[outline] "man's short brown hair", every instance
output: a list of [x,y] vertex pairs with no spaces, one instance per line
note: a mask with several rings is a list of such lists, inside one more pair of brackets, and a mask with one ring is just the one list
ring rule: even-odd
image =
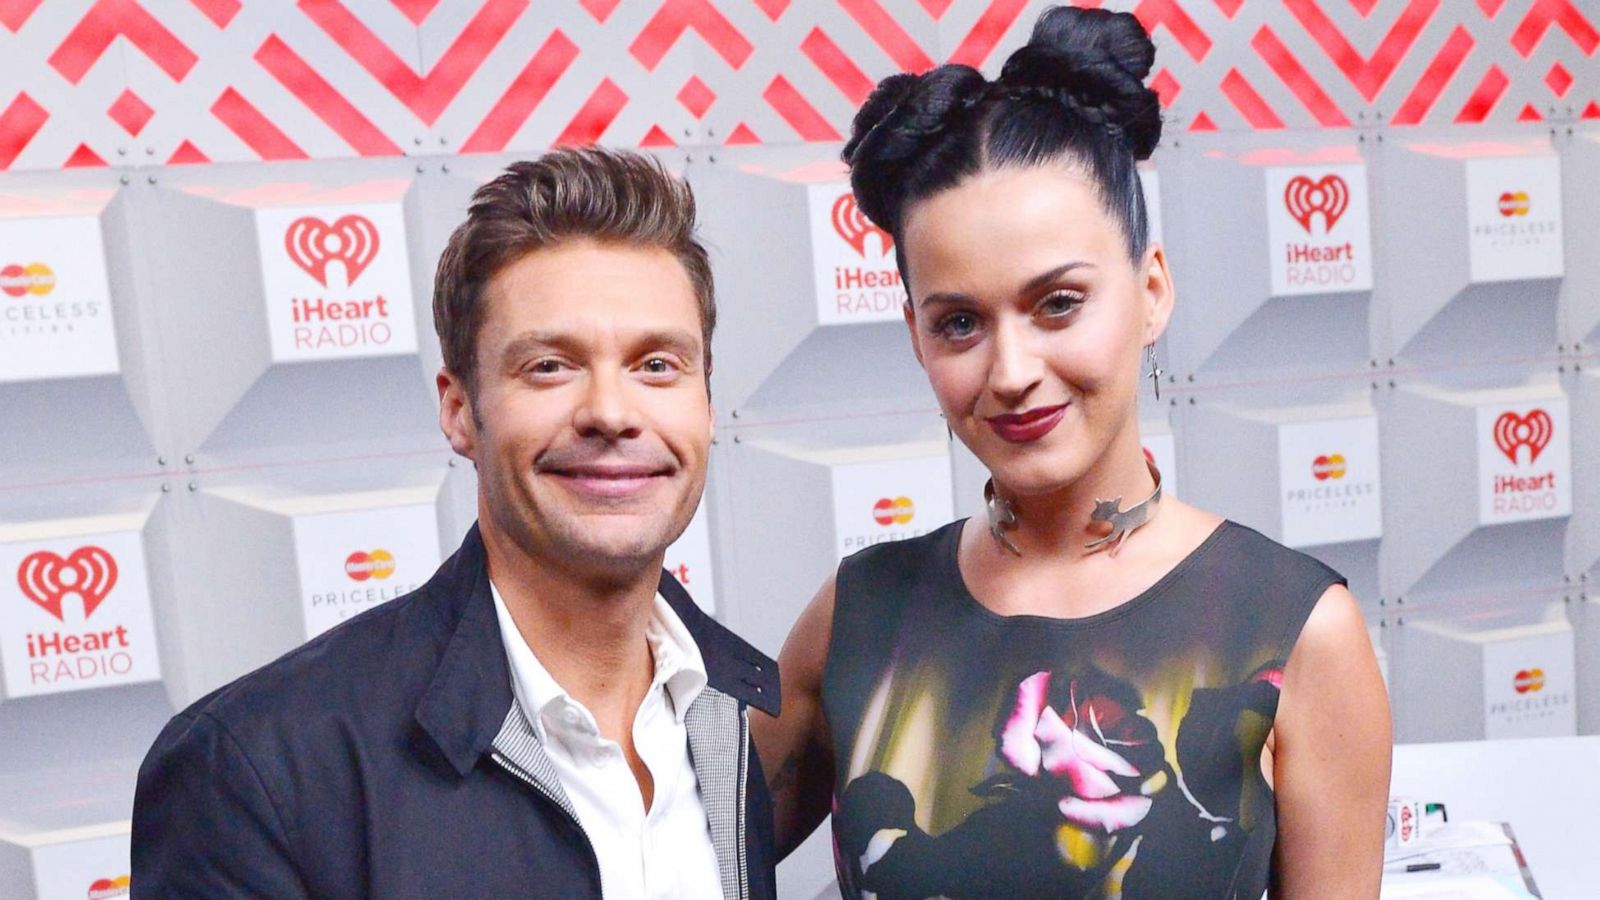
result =
[[486,315],[485,286],[507,265],[536,250],[579,238],[637,247],[656,247],[672,253],[684,267],[699,302],[706,372],[710,372],[715,310],[713,280],[707,252],[695,235],[695,201],[689,184],[667,172],[657,159],[635,152],[590,147],[556,149],[535,160],[512,163],[504,173],[475,190],[466,220],[455,229],[440,259],[434,282],[433,312],[445,367],[463,381],[469,398],[476,394],[476,341]]

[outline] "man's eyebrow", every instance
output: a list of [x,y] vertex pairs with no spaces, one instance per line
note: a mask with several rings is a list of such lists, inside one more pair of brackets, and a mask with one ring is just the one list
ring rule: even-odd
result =
[[664,349],[685,357],[696,357],[703,353],[702,340],[698,334],[679,329],[662,329],[642,333],[633,341],[637,346],[655,349]]
[[513,339],[506,345],[501,355],[503,364],[509,366],[514,365],[526,357],[539,350],[552,348],[559,349],[569,345],[571,341],[565,341],[558,333],[539,331],[526,331]]
[[[629,345],[636,350],[665,350],[690,359],[700,359],[704,351],[700,335],[683,329],[668,328],[643,331],[627,338]],[[526,357],[545,350],[573,350],[579,342],[558,332],[537,330],[525,331],[509,342],[501,354],[503,365],[514,366]]]

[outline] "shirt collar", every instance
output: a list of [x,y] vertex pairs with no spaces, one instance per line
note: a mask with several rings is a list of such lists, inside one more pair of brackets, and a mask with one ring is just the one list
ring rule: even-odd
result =
[[[679,616],[658,592],[654,598],[646,632],[654,663],[654,675],[651,690],[665,686],[677,723],[682,724],[690,706],[708,684],[708,676],[701,651]],[[547,742],[543,712],[556,703],[579,705],[541,663],[519,631],[500,593],[491,580],[490,589],[510,670],[514,696],[540,741]]]
[[676,719],[681,725],[690,706],[708,684],[708,675],[701,651],[679,616],[661,594],[657,593],[654,598],[651,617],[647,625],[646,632],[655,664],[655,683],[664,684],[671,699]]

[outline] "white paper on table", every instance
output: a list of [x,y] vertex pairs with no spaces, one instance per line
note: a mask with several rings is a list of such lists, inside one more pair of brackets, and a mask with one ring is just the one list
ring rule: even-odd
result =
[[[1499,823],[1475,821],[1445,824],[1419,841],[1404,848],[1391,848],[1386,852],[1380,897],[1386,900],[1503,900],[1534,897],[1524,882],[1521,863],[1506,830]],[[1432,871],[1411,873],[1390,870],[1417,863],[1439,863],[1441,868]]]

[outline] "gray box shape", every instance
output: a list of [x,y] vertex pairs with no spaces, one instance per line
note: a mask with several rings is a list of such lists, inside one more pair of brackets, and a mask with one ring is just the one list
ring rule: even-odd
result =
[[1379,398],[1381,444],[1384,448],[1383,465],[1385,539],[1379,547],[1382,596],[1392,599],[1412,594],[1447,595],[1487,584],[1506,585],[1556,579],[1561,573],[1566,518],[1479,526],[1477,403],[1553,396],[1559,387],[1535,381],[1525,386],[1488,391],[1459,391],[1426,384],[1406,385]]
[[[689,167],[688,174],[699,198],[701,230],[708,245],[718,288],[720,341],[714,342],[713,396],[721,415],[737,414],[743,421],[780,420],[800,414],[812,418],[937,408],[901,322],[819,325],[807,183],[780,177],[782,170],[813,168],[829,165],[819,150],[808,148],[786,151],[718,151],[715,164]],[[753,165],[770,174],[744,172]]]
[[[1372,339],[1375,356],[1435,364],[1473,355],[1518,359],[1549,353],[1559,340],[1557,298],[1563,278],[1473,284],[1471,275],[1468,223],[1467,157],[1443,155],[1438,147],[1462,147],[1459,135],[1424,131],[1404,134],[1382,144],[1373,168],[1375,176],[1374,233],[1384,235],[1374,248],[1383,276],[1374,282]],[[1504,132],[1503,139],[1527,143],[1530,132]],[[1430,198],[1428,203],[1409,202],[1420,195]],[[1492,140],[1495,136],[1474,136],[1474,140]],[[1564,229],[1574,219],[1564,215]]]
[[1462,598],[1456,609],[1391,629],[1390,682],[1397,744],[1488,739],[1484,699],[1490,688],[1485,682],[1484,645],[1565,634],[1570,641],[1571,631],[1559,605],[1518,609],[1491,609],[1492,601]]
[[1573,627],[1575,647],[1575,673],[1578,734],[1600,734],[1600,593],[1590,597],[1586,590],[1577,596],[1569,598],[1568,616]]
[[[167,669],[167,682],[174,706],[182,707],[212,690],[263,665],[302,644],[306,640],[293,522],[295,503],[315,503],[316,498],[369,493],[375,496],[387,489],[425,490],[432,499],[440,525],[447,521],[448,494],[444,483],[448,469],[434,456],[278,469],[264,474],[253,470],[205,479],[198,489],[181,497],[189,550],[178,562],[178,588],[158,618],[178,626],[170,637],[178,663]],[[454,550],[440,528],[441,559]],[[399,503],[376,502],[375,509]],[[348,504],[343,509],[365,508]]]
[[1594,451],[1600,447],[1600,369],[1587,368],[1567,375],[1566,387],[1572,410],[1573,470],[1574,504],[1567,535],[1565,572],[1572,579],[1585,579],[1600,588],[1600,454]]
[[[1204,404],[1190,410],[1185,422],[1184,447],[1186,500],[1253,528],[1279,542],[1285,542],[1283,487],[1279,484],[1280,460],[1279,429],[1302,422],[1319,422],[1376,415],[1366,397],[1355,401],[1266,408]],[[1364,603],[1375,605],[1379,595],[1378,558],[1380,539],[1363,539],[1301,545],[1297,549],[1323,561],[1348,579],[1351,591]]]
[[[196,353],[192,344],[167,352],[168,380],[190,388],[173,431],[176,444],[197,457],[200,465],[269,459],[279,455],[293,459],[313,450],[341,444],[356,451],[381,452],[401,442],[416,446],[437,445],[432,367],[424,350],[432,332],[427,295],[414,281],[419,267],[412,259],[410,236],[402,248],[411,283],[418,352],[356,359],[273,362],[254,206],[224,197],[206,197],[200,191],[268,190],[277,181],[335,187],[363,179],[408,179],[401,215],[414,221],[415,182],[402,162],[343,162],[243,168],[217,167],[168,179],[153,201],[162,229],[147,253],[172,262],[160,269],[153,289],[162,298],[163,330],[172,335],[206,334],[211,353]],[[306,205],[338,205],[339,200],[311,199]],[[357,426],[330,433],[327,422]]]
[[[137,198],[109,173],[68,173],[60,175],[21,175],[11,181],[11,195],[47,202],[55,195],[76,206],[85,201],[69,197],[99,190],[108,196],[95,212],[73,212],[72,216],[98,219],[120,370],[112,374],[0,383],[0,406],[29,427],[8,429],[0,445],[0,469],[12,470],[28,480],[48,481],[81,476],[84,465],[107,474],[128,475],[153,468],[165,410],[156,398],[161,392],[159,352],[153,338],[149,307],[140,301],[138,273],[144,262],[136,244],[143,232]],[[37,218],[61,218],[67,214],[53,211]],[[25,221],[32,216],[17,214],[6,218]]]
[[[1169,370],[1184,374],[1204,374],[1208,380],[1229,380],[1242,376],[1287,382],[1301,376],[1362,368],[1370,357],[1367,320],[1371,292],[1364,291],[1273,297],[1270,275],[1269,240],[1265,170],[1276,165],[1314,165],[1333,148],[1358,147],[1355,133],[1327,129],[1318,133],[1276,133],[1270,160],[1255,135],[1222,133],[1184,136],[1180,147],[1162,150],[1157,158],[1167,252],[1177,295],[1172,321],[1164,340]],[[1382,277],[1374,259],[1374,283]],[[1349,164],[1350,160],[1340,159],[1327,165]]]
[[1600,127],[1593,123],[1578,125],[1573,136],[1565,140],[1562,154],[1566,277],[1563,281],[1561,296],[1564,323],[1562,341],[1565,345],[1580,344],[1579,350],[1592,363],[1600,352],[1600,251],[1600,217],[1595,211],[1600,209]]

